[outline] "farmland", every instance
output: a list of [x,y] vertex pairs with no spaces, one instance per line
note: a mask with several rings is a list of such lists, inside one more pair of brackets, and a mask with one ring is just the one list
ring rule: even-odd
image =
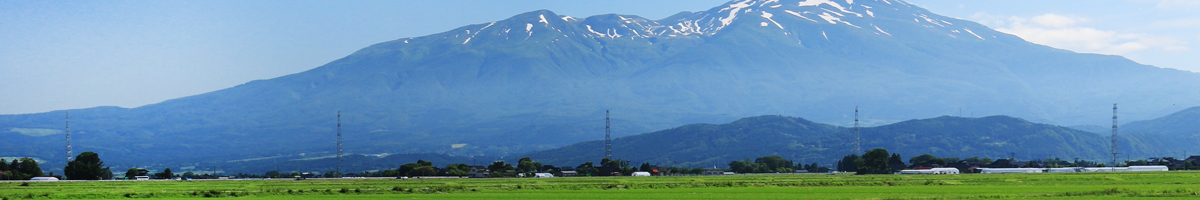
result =
[[0,182],[0,199],[100,199],[133,198],[182,199],[191,198],[296,199],[381,199],[385,198],[428,199],[1006,199],[1029,198],[1078,199],[1133,197],[1200,197],[1200,171],[1173,171],[1169,172],[1134,173],[999,174],[919,175],[874,175],[776,174],[713,176],[609,177],[457,179],[347,179],[293,180],[165,181],[124,181]]

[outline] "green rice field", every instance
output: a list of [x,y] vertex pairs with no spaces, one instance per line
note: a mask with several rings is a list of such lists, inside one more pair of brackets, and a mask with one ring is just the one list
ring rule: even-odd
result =
[[461,179],[351,179],[289,180],[155,181],[120,181],[0,182],[0,199],[113,199],[136,198],[172,199],[223,198],[252,199],[1027,199],[1032,198],[1051,199],[1164,198],[1200,198],[1200,171],[1173,171],[1169,172],[1003,174],[913,175],[788,174],[705,176],[623,177],[519,178]]

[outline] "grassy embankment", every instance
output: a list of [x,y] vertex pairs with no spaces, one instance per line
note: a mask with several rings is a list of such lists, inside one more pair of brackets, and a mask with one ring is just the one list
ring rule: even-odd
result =
[[70,199],[149,198],[176,199],[216,197],[234,197],[254,199],[370,199],[399,198],[422,199],[1003,199],[1028,198],[1083,199],[1135,197],[1171,197],[1200,198],[1200,172],[1155,172],[1151,173],[1077,173],[1055,174],[973,174],[951,175],[742,175],[720,176],[632,177],[588,177],[536,179],[532,178],[395,180],[391,179],[279,180],[187,181],[46,182],[33,182],[24,187],[21,182],[0,182],[0,198],[15,199]]

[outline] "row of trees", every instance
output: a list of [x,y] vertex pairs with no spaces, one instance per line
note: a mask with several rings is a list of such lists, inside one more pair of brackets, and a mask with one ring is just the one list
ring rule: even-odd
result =
[[10,165],[7,160],[0,159],[0,172],[3,172],[3,180],[28,180],[37,176],[45,176],[35,160],[31,158],[21,158],[12,161]]
[[[104,167],[104,163],[100,159],[98,154],[89,151],[81,153],[72,161],[68,163],[64,170],[65,179],[70,180],[97,180],[110,178],[112,173],[110,172],[108,167]],[[30,158],[20,158],[9,163],[8,160],[0,159],[0,172],[3,172],[3,180],[28,180],[34,177],[42,176],[46,176],[34,159]],[[50,176],[54,176],[51,172]]]
[[751,162],[748,158],[741,161],[733,161],[729,164],[730,170],[736,173],[791,173],[801,169],[810,172],[828,172],[831,170],[826,167],[820,167],[818,163],[804,164],[802,163],[794,165],[792,161],[787,160],[777,155],[773,155],[771,156],[760,157]]
[[905,164],[899,154],[890,154],[887,150],[880,148],[876,148],[868,151],[860,157],[860,156],[853,154],[846,156],[838,161],[837,171],[853,171],[857,174],[893,174],[895,169],[892,166],[897,163],[902,166]]

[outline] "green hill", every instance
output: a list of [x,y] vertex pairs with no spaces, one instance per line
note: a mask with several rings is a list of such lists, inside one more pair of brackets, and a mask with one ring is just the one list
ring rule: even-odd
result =
[[[613,139],[613,158],[639,162],[670,165],[720,167],[731,161],[770,155],[779,155],[785,158],[804,163],[818,162],[828,164],[852,152],[853,129],[812,122],[801,118],[777,116],[760,116],[745,118],[725,124],[696,124],[620,138]],[[883,148],[906,157],[929,153],[941,157],[971,157],[1008,158],[1013,155],[1022,160],[1051,158],[1105,160],[1109,157],[1109,137],[1054,125],[1041,124],[1006,116],[994,116],[979,118],[969,118],[944,116],[930,119],[911,120],[875,127],[860,128],[862,149]],[[524,155],[545,163],[572,165],[603,158],[603,141],[588,141],[556,149],[535,152]],[[1134,158],[1152,157],[1176,147],[1160,145],[1165,138],[1145,137],[1141,138],[1125,136],[1120,141],[1122,148]]]

